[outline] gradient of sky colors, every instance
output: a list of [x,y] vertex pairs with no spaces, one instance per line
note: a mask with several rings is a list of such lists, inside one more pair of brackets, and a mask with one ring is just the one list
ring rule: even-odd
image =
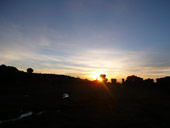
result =
[[152,78],[170,75],[170,0],[0,0],[0,64],[12,65],[22,70],[26,70],[27,67],[32,67],[36,72],[40,72],[62,74],[77,76],[90,79],[97,73],[106,73],[108,77],[121,78],[134,74],[146,78]]

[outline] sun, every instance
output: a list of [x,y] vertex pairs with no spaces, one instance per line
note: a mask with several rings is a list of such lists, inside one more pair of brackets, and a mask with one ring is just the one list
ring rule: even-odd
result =
[[97,77],[97,80],[101,82],[104,80],[100,77]]
[[96,81],[102,82],[103,80],[100,76],[101,74],[105,74],[103,72],[100,72],[96,73],[92,75],[91,74],[91,78],[94,80],[98,80]]

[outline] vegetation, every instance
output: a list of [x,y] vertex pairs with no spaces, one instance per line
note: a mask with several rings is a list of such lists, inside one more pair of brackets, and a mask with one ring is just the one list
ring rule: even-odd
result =
[[[0,127],[45,127],[44,123],[51,127],[80,127],[84,126],[89,127],[147,127],[153,126],[164,127],[170,126],[169,116],[170,112],[169,110],[170,106],[169,101],[170,97],[169,92],[169,88],[170,82],[169,77],[160,78],[154,83],[152,79],[143,80],[142,78],[133,75],[126,78],[122,84],[118,83],[114,78],[111,83],[107,82],[106,75],[102,74],[100,77],[104,80],[103,82],[86,80],[69,76],[51,74],[29,73],[20,71],[14,67],[2,65],[0,67],[0,96],[1,100],[0,105]],[[26,117],[16,121],[22,114],[30,112],[34,113],[30,117]],[[9,120],[13,118],[13,121]]]
[[27,71],[27,73],[33,73],[33,69],[32,68],[28,68]]

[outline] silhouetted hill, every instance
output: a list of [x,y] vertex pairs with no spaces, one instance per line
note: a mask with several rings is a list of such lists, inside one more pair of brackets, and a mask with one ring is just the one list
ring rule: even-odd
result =
[[170,98],[169,91],[169,77],[157,79],[157,83],[154,83],[152,79],[143,80],[143,79],[134,75],[127,77],[123,84],[117,83],[114,79],[112,83],[106,83],[106,81],[102,83],[95,81],[90,81],[65,75],[45,74],[19,71],[17,68],[9,66],[1,65],[0,68],[0,127],[15,127],[19,128],[24,127],[24,128],[37,127],[101,127],[148,127],[152,126],[165,127],[165,128],[170,126],[170,121],[169,117],[170,111],[170,106],[169,102]]
[[49,74],[33,73],[29,73],[21,71],[20,72],[17,68],[10,66],[1,65],[0,68],[0,76],[1,80],[0,82],[5,83],[10,83],[14,84],[16,83],[20,84],[24,82],[29,83],[45,83],[43,82],[47,83],[51,83],[49,84],[54,83],[52,84],[59,83],[63,83],[61,84],[76,82],[80,82],[80,81],[82,82],[86,80],[82,80],[78,78],[76,78],[69,76],[63,75]]

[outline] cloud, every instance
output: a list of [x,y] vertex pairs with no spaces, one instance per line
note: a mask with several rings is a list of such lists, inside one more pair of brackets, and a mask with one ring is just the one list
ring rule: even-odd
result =
[[[142,76],[150,76],[152,77],[170,74],[170,62],[167,58],[169,57],[169,53],[160,53],[160,51],[138,50],[139,51],[120,48],[115,47],[116,42],[112,43],[109,43],[110,40],[104,38],[108,38],[112,35],[104,34],[101,32],[96,33],[95,31],[91,31],[89,38],[87,32],[83,34],[78,35],[77,38],[74,34],[68,35],[67,33],[59,32],[47,27],[36,28],[34,29],[28,30],[22,26],[11,24],[6,24],[4,25],[0,25],[1,30],[0,35],[1,39],[0,40],[0,62],[9,65],[13,65],[23,70],[29,67],[33,67],[35,71],[40,72],[63,74],[78,76],[85,78],[90,78],[91,73],[99,72],[103,72],[107,73],[108,77],[125,77],[134,74]],[[87,35],[83,37],[86,33]],[[106,43],[102,42],[106,41]]]

